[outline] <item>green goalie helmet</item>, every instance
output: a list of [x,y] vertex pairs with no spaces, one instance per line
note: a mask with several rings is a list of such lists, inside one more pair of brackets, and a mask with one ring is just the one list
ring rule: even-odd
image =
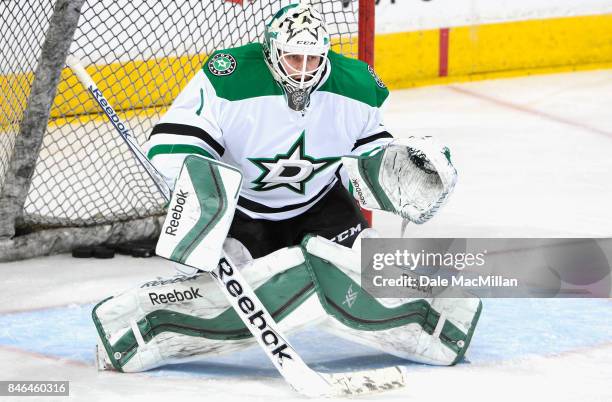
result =
[[263,45],[267,63],[275,79],[287,89],[292,90],[303,90],[314,87],[319,81],[325,68],[330,41],[326,25],[321,14],[309,4],[299,3],[284,7],[275,14],[265,29],[265,40]]

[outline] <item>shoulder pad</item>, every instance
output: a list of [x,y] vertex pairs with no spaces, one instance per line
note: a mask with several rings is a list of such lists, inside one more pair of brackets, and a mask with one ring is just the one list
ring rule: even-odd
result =
[[276,83],[265,62],[261,43],[253,43],[244,46],[214,51],[204,64],[202,68],[215,90],[218,97],[233,101],[262,96],[277,95],[282,95],[282,90]]
[[382,80],[376,74],[373,68],[366,63],[362,61],[344,56],[330,50],[329,57],[331,68],[331,73],[328,79],[319,90],[331,92],[365,103],[373,107],[380,107],[384,102],[388,96],[389,92]]

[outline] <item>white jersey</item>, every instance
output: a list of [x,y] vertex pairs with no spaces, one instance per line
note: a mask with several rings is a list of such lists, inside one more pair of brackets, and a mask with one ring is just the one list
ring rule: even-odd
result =
[[281,220],[301,214],[323,197],[342,176],[340,157],[349,154],[362,154],[389,142],[392,138],[383,125],[380,108],[388,96],[388,91],[369,66],[363,62],[345,57],[330,51],[325,73],[320,82],[311,93],[309,107],[302,113],[290,109],[281,86],[275,81],[265,62],[261,44],[254,44],[215,52],[185,87],[153,130],[146,147],[149,158],[171,183],[178,174],[184,158],[187,154],[194,153],[221,160],[240,169],[244,176],[238,209],[254,219]]

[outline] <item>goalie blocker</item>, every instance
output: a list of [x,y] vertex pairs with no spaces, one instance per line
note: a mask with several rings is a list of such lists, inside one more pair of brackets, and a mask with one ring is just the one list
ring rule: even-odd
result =
[[188,155],[183,162],[183,166],[174,187],[174,192],[168,207],[168,211],[156,249],[157,254],[180,264],[176,268],[185,273],[196,273],[199,268],[209,272],[214,270],[222,254],[222,245],[226,237],[234,215],[243,175],[238,169],[218,161],[197,155]]

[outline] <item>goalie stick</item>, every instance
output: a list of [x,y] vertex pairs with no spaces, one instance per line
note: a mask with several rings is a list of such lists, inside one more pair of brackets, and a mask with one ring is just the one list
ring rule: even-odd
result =
[[[244,279],[238,269],[234,267],[228,256],[223,253],[221,260],[212,271],[206,271],[211,275],[242,321],[252,334],[279,372],[296,391],[310,397],[323,396],[356,395],[399,388],[405,385],[405,370],[399,366],[351,372],[323,373],[314,370],[307,366],[290,344],[249,284]],[[66,63],[102,109],[111,123],[128,146],[131,152],[151,177],[165,199],[169,201],[171,197],[171,190],[157,169],[153,166],[128,129],[77,58],[68,55]],[[238,305],[238,300],[227,285],[230,281],[235,281],[242,288],[244,297],[248,297],[253,303],[255,311],[260,320],[249,320],[249,313],[245,313]]]

